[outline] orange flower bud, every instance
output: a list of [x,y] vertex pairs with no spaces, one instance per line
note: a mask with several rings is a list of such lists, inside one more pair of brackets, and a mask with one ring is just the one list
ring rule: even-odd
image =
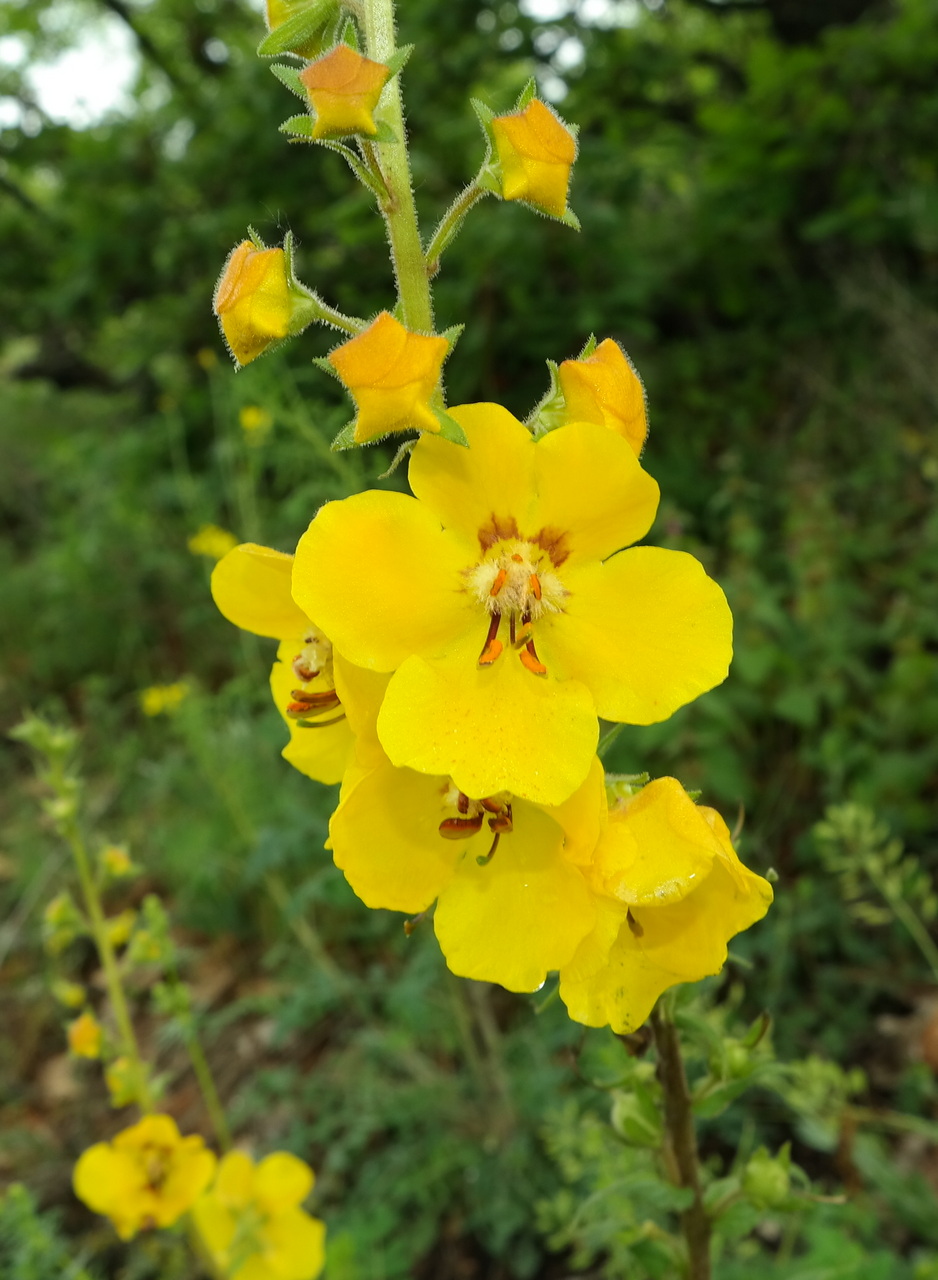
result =
[[643,386],[629,359],[616,342],[606,338],[587,359],[563,361],[559,368],[559,378],[565,401],[564,421],[585,421],[607,426],[625,438],[639,457],[647,435],[647,421],[645,397]]
[[327,358],[354,399],[357,410],[354,437],[355,443],[363,443],[392,432],[413,428],[438,434],[441,426],[428,401],[436,387],[448,348],[447,338],[439,336],[426,336],[409,331],[387,312],[382,312],[366,330],[332,352]]
[[245,240],[235,248],[229,256],[214,295],[214,310],[219,319],[226,342],[239,365],[245,365],[259,356],[273,343],[287,336],[289,332],[292,308],[284,251],[280,248],[258,250],[252,241]]
[[567,211],[567,195],[571,168],[576,157],[576,142],[573,135],[544,103],[533,98],[523,110],[493,118],[491,125],[500,169],[501,195],[506,200],[522,200],[554,217],[563,218]]
[[355,134],[376,135],[377,127],[373,114],[384,86],[392,74],[388,67],[364,57],[343,42],[300,72],[299,79],[307,90],[316,117],[312,131],[312,138],[334,138]]

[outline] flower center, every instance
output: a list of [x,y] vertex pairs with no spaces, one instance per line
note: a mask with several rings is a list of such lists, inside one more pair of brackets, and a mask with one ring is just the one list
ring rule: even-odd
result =
[[[333,646],[328,639],[313,627],[304,636],[302,650],[292,659],[292,670],[303,686],[291,691],[291,699],[286,708],[287,715],[303,728],[321,728],[337,723],[344,718],[344,712],[325,720],[318,720],[312,718],[341,708],[341,703],[335,690],[333,671]],[[318,688],[311,689],[306,686],[318,681]]]
[[534,642],[534,624],[540,617],[562,611],[566,591],[556,572],[550,555],[539,542],[510,537],[491,542],[481,561],[467,572],[467,587],[490,616],[486,638],[478,661],[481,666],[492,665],[505,649],[499,634],[503,617],[508,617],[508,644],[517,651],[523,665],[535,675],[546,675],[547,670],[537,655]]
[[451,782],[444,793],[444,807],[451,813],[439,823],[439,832],[445,839],[466,840],[480,832],[486,819],[490,830],[493,834],[493,840],[487,854],[478,856],[476,860],[479,865],[486,865],[494,855],[501,836],[513,832],[513,820],[510,793],[504,792],[477,800],[471,799]]

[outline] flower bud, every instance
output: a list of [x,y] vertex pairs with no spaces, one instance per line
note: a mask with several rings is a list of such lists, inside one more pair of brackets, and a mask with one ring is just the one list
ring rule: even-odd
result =
[[155,685],[142,690],[138,696],[141,709],[145,715],[152,718],[165,713],[170,713],[175,711],[188,694],[189,690],[188,685],[184,682],[178,682],[168,685]]
[[131,878],[139,873],[139,868],[133,863],[125,846],[109,844],[103,847],[98,854],[98,864],[100,872],[106,881],[114,881]]
[[239,543],[236,537],[230,532],[214,524],[204,524],[187,541],[187,548],[191,554],[205,557],[217,562]]
[[100,1058],[102,1041],[102,1029],[100,1024],[91,1012],[87,1011],[69,1024],[67,1034],[69,1049],[72,1055],[91,1059]]
[[43,914],[42,932],[45,949],[50,955],[56,955],[62,952],[73,940],[87,931],[85,922],[69,892],[62,892],[54,897],[47,905]]
[[567,198],[571,169],[576,157],[576,141],[572,133],[544,103],[535,97],[522,110],[494,118],[490,124],[495,145],[502,199],[521,200],[553,217],[562,219],[567,213]]
[[778,1209],[784,1204],[790,1194],[790,1145],[785,1143],[777,1157],[770,1156],[766,1148],[760,1147],[750,1159],[743,1174],[742,1183],[743,1192],[754,1206],[761,1209]]
[[634,1092],[614,1091],[611,1118],[612,1127],[621,1138],[634,1145],[657,1148],[661,1145],[663,1137],[663,1124],[660,1110],[645,1088]]
[[110,1097],[111,1105],[116,1108],[124,1107],[135,1101],[138,1093],[138,1083],[137,1074],[131,1061],[124,1055],[113,1060],[107,1067],[105,1071],[105,1081]]
[[293,277],[291,266],[284,248],[261,248],[251,240],[244,240],[230,253],[215,290],[213,307],[229,350],[239,366],[243,367],[288,336],[301,332],[315,318],[316,308],[309,293]]
[[125,946],[132,934],[137,917],[137,913],[132,909],[128,909],[106,920],[105,926],[108,939],[112,947],[117,948]]
[[311,136],[315,139],[331,139],[357,134],[373,137],[379,130],[373,116],[384,87],[392,73],[388,67],[363,56],[346,44],[341,43],[300,72],[299,79],[307,91],[315,117]]
[[564,422],[587,421],[607,426],[625,438],[638,457],[641,453],[647,433],[646,403],[643,385],[627,356],[613,339],[605,339],[588,358],[563,361],[559,367],[559,380],[565,401]]
[[328,360],[353,398],[357,409],[354,431],[354,442],[363,443],[387,434],[412,428],[435,433],[440,432],[440,423],[429,402],[437,386],[449,345],[445,337],[423,335],[409,331],[387,312],[382,312],[366,330],[330,353]]
[[83,984],[62,980],[56,980],[51,985],[51,991],[54,998],[66,1008],[75,1009],[81,1008],[86,999],[86,992]]

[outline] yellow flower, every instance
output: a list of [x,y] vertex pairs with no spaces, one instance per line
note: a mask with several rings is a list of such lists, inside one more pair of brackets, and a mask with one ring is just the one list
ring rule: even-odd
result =
[[356,673],[334,653],[329,639],[295,604],[291,595],[292,556],[254,544],[241,544],[221,560],[214,569],[211,584],[214,600],[222,615],[242,629],[281,641],[269,680],[274,702],[290,729],[290,740],[282,754],[293,766],[306,775],[329,785],[340,781],[348,763],[353,737],[348,708],[354,721],[356,689],[363,680],[375,685],[382,682],[370,672]]
[[534,98],[523,110],[493,118],[492,128],[500,170],[501,194],[505,200],[522,200],[558,219],[566,214],[570,172],[576,157],[576,142],[573,135],[543,102]]
[[390,433],[411,428],[438,434],[440,425],[428,401],[436,388],[448,349],[445,337],[426,336],[409,331],[387,312],[382,312],[366,330],[330,353],[328,360],[354,399],[357,411],[354,436],[356,442],[362,443]]
[[543,804],[560,804],[585,780],[597,746],[598,717],[639,725],[660,721],[725,678],[731,654],[731,616],[722,592],[690,554],[644,546],[620,550],[645,535],[654,518],[659,490],[620,435],[591,423],[570,424],[537,439],[499,405],[472,405],[451,410],[472,447],[466,449],[429,435],[422,435],[410,458],[410,484],[417,498],[394,492],[368,491],[324,505],[298,544],[293,577],[294,598],[321,624],[350,663],[392,674],[378,719],[378,736],[392,763],[452,779],[464,794],[480,798],[504,791]]
[[273,424],[272,415],[266,410],[256,405],[250,405],[242,408],[239,413],[239,422],[247,442],[253,445],[259,445],[269,433]]
[[128,909],[106,920],[105,925],[107,935],[112,947],[119,948],[125,946],[130,937],[138,914],[132,909]]
[[446,778],[396,768],[384,757],[370,768],[351,770],[329,828],[334,858],[355,892],[369,907],[421,913],[438,898],[433,924],[449,968],[459,976],[498,983],[513,991],[536,991],[550,971],[568,963],[597,920],[594,896],[584,872],[606,816],[602,766],[596,758],[585,782],[562,806],[539,806],[505,792],[473,800]]
[[612,339],[605,339],[587,359],[563,361],[559,368],[559,378],[565,401],[565,422],[586,421],[604,425],[616,431],[626,439],[636,454],[640,456],[647,434],[647,418],[644,388],[628,357]]
[[324,1265],[325,1225],[299,1208],[314,1184],[314,1174],[306,1163],[287,1153],[274,1153],[255,1164],[246,1154],[236,1151],[222,1157],[214,1185],[195,1205],[192,1217],[216,1269],[231,1280],[314,1280]]
[[111,1105],[116,1108],[127,1106],[136,1100],[139,1083],[137,1070],[131,1060],[125,1056],[120,1056],[109,1063],[105,1069],[105,1081],[110,1097]]
[[216,561],[220,559],[237,544],[237,540],[232,533],[214,524],[204,524],[187,540],[187,546],[190,553],[194,555],[204,556]]
[[315,113],[312,137],[329,139],[355,134],[376,135],[377,127],[373,115],[384,87],[392,74],[388,67],[363,56],[346,44],[341,43],[300,72],[299,79],[306,89]]
[[73,1178],[75,1194],[94,1211],[110,1218],[122,1239],[129,1239],[142,1229],[170,1226],[189,1210],[211,1180],[216,1163],[214,1154],[206,1149],[202,1138],[198,1134],[182,1138],[174,1121],[167,1115],[149,1115],[136,1124],[122,1131],[109,1143],[98,1143],[84,1152],[77,1162]]
[[560,994],[572,1019],[593,1027],[609,1024],[616,1033],[632,1031],[644,1022],[661,993],[674,984],[692,982],[719,971],[726,959],[728,940],[763,917],[773,897],[769,883],[740,864],[724,822],[714,810],[696,806],[673,777],[655,780],[611,812],[587,873],[597,896],[598,917],[595,927],[560,973]]
[[108,879],[115,880],[127,878],[138,873],[138,867],[131,860],[126,846],[106,845],[99,851],[98,860],[100,869]]
[[55,999],[67,1008],[75,1009],[80,1008],[86,1001],[86,992],[83,984],[59,979],[53,982],[51,986],[51,991]]
[[175,711],[188,694],[189,690],[186,682],[177,682],[173,684],[151,686],[141,691],[139,695],[140,706],[145,715],[152,717]]
[[258,249],[252,241],[244,240],[229,255],[215,291],[213,306],[229,349],[239,365],[244,366],[258,357],[274,343],[288,336],[293,309],[287,275],[285,254],[282,248]]
[[102,1030],[100,1024],[91,1012],[86,1011],[81,1016],[70,1023],[67,1030],[67,1034],[69,1049],[74,1056],[95,1059],[100,1058],[102,1039]]

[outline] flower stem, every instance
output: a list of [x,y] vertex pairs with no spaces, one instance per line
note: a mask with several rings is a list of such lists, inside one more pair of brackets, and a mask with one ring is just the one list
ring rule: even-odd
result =
[[[58,827],[72,853],[80,882],[85,908],[104,973],[109,997],[120,1037],[122,1050],[131,1064],[135,1086],[135,1096],[142,1112],[147,1113],[153,1111],[153,1102],[146,1071],[139,1049],[114,950],[108,936],[105,917],[87,849],[79,828],[77,817],[73,812],[62,818]],[[59,796],[63,795],[67,784],[61,763],[56,761],[51,763],[49,779],[53,789]]]
[[433,278],[438,272],[442,254],[455,237],[463,219],[470,208],[488,193],[485,189],[473,182],[458,195],[444,214],[433,235],[425,253],[426,270],[429,278]]
[[680,1185],[693,1193],[693,1201],[680,1217],[689,1257],[688,1280],[711,1280],[710,1252],[711,1223],[703,1202],[696,1137],[689,1089],[681,1053],[679,1036],[670,1011],[670,1003],[666,996],[651,1013],[651,1020],[658,1057],[658,1073],[664,1096],[666,1139]]
[[[431,292],[416,214],[403,114],[400,78],[397,74],[391,81],[375,114],[376,121],[386,123],[394,134],[395,142],[375,143],[389,197],[382,205],[400,304],[400,319],[406,328],[419,333],[433,333],[433,313]],[[374,61],[387,63],[396,50],[393,0],[362,0],[366,54]]]
[[891,886],[887,877],[883,876],[877,860],[873,858],[869,858],[864,861],[864,867],[871,880],[888,904],[894,915],[905,928],[916,944],[929,967],[934,978],[938,981],[938,949],[920,918],[913,908],[900,893],[896,893]]

